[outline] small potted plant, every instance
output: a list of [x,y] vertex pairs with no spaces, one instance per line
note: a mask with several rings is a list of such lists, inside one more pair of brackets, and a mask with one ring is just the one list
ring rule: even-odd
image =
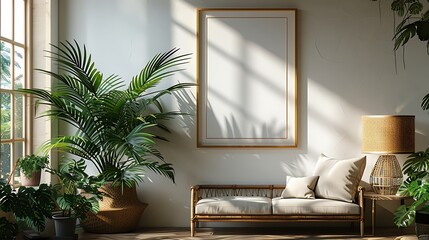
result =
[[[83,159],[76,161],[72,160],[64,164],[57,170],[49,168],[47,171],[58,176],[60,183],[55,185],[56,192],[55,196],[58,207],[61,211],[58,213],[52,216],[55,226],[56,237],[72,237],[75,235],[76,221],[78,218],[83,220],[88,212],[96,213],[99,209],[99,200],[102,199],[102,195],[98,190],[102,183],[95,177],[90,177],[85,172],[86,167],[85,162]],[[84,196],[81,192],[85,192]]]
[[414,200],[410,205],[401,205],[396,211],[394,221],[397,226],[402,227],[410,226],[415,220],[416,226],[416,232],[417,236],[424,236],[429,237],[429,148],[425,149],[427,150],[414,153],[410,155],[404,164],[403,171],[408,177],[401,186],[399,190],[401,195],[412,196]]
[[20,171],[21,178],[21,182],[22,186],[36,186],[40,184],[41,172],[42,169],[47,167],[49,162],[48,160],[48,156],[38,156],[33,154],[31,155],[27,155],[19,159],[17,163],[17,167]]

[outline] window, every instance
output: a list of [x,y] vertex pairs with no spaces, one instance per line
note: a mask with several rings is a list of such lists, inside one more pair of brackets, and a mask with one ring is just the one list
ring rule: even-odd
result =
[[1,132],[0,178],[5,179],[9,176],[17,159],[27,153],[28,145],[28,121],[26,120],[29,115],[26,102],[27,100],[25,96],[13,92],[14,89],[25,87],[29,87],[28,64],[30,59],[28,55],[29,50],[28,37],[29,30],[28,17],[29,13],[28,0],[1,0],[0,5],[0,17],[1,71],[0,93],[1,117]]

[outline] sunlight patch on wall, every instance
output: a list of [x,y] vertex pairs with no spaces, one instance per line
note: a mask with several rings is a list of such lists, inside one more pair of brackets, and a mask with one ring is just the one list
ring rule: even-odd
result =
[[[191,18],[188,16],[196,16],[196,12],[195,8],[188,3],[184,1],[170,1],[171,6],[170,13],[172,24],[171,32],[172,38],[171,37],[173,47],[178,47],[187,52],[194,53],[191,62],[194,63],[196,56],[196,33],[195,29],[196,25],[196,17]],[[187,66],[192,69],[188,72],[191,72],[193,76],[195,72],[194,69],[195,64],[189,64],[193,66]],[[183,48],[191,46],[193,48],[185,49]],[[185,45],[178,43],[188,43]],[[192,42],[194,44],[188,44]]]
[[320,153],[325,153],[329,155],[336,155],[333,157],[342,157],[353,156],[360,153],[361,135],[361,117],[363,111],[355,107],[348,101],[338,94],[327,88],[319,81],[308,78],[308,92],[312,94],[308,98],[308,133],[309,145],[314,146],[318,149]]
[[[213,65],[207,71],[207,79],[217,79],[215,84],[208,83],[208,91],[211,95],[210,109],[214,114],[213,118],[208,118],[208,126],[219,126],[219,128],[209,128],[207,134],[208,138],[222,138],[226,136],[233,136],[237,138],[285,138],[286,115],[287,107],[284,97],[286,90],[286,68],[283,67],[286,49],[277,49],[280,57],[275,55],[257,42],[258,38],[252,35],[252,30],[247,27],[251,25],[275,26],[279,28],[285,28],[283,19],[246,19],[245,25],[241,18],[214,18],[208,20],[207,25],[208,32],[207,36],[208,40],[207,61],[213,63],[218,62],[223,64]],[[272,102],[282,104],[275,106],[270,106]],[[266,69],[276,69],[276,71],[266,72]],[[283,82],[272,80],[274,79],[285,79]],[[215,116],[223,116],[223,120],[215,117]],[[275,43],[277,47],[285,44]],[[280,41],[282,37],[272,41]]]

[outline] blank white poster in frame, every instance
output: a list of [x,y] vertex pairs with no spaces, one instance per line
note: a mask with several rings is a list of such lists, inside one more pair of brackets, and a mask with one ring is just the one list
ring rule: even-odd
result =
[[296,58],[296,9],[199,9],[197,13],[197,52],[198,58],[197,75],[198,79],[197,106],[197,147],[278,147],[293,148],[297,147],[297,81]]

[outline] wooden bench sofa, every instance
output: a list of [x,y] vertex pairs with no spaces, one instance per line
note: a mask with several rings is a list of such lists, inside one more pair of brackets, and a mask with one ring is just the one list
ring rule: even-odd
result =
[[354,202],[347,202],[321,198],[311,199],[296,199],[292,198],[284,199],[280,197],[286,186],[266,185],[196,185],[191,188],[191,236],[195,236],[195,232],[200,222],[305,222],[360,222],[360,235],[364,236],[364,188],[358,187]]

